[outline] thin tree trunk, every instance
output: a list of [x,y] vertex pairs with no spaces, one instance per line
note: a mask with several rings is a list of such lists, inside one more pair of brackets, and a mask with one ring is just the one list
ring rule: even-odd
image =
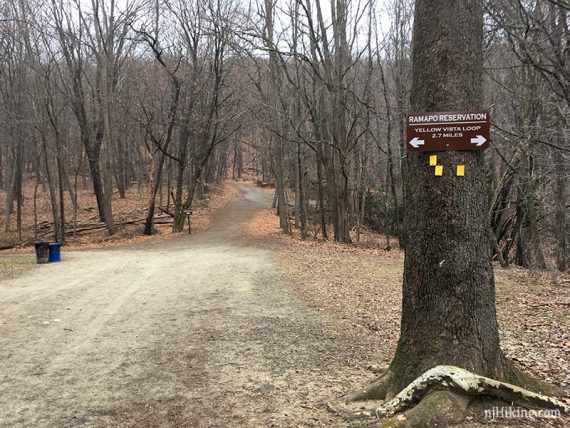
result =
[[567,268],[567,246],[566,237],[567,233],[566,228],[566,210],[568,185],[567,187],[568,180],[566,176],[566,164],[564,161],[566,156],[563,153],[562,160],[558,165],[558,172],[556,180],[556,204],[555,227],[555,232],[557,241],[556,262],[558,271],[564,272]]
[[304,151],[302,146],[299,143],[297,146],[297,159],[298,167],[297,165],[298,175],[298,189],[299,195],[298,202],[299,206],[300,228],[300,235],[302,240],[306,239],[307,222],[306,221],[306,209],[305,186],[305,172]]
[[15,191],[14,185],[16,180],[16,170],[15,166],[12,166],[10,173],[6,195],[5,214],[5,232],[9,232],[11,229],[11,215],[13,212],[13,206]]
[[58,174],[59,201],[60,225],[60,238],[58,242],[65,243],[66,232],[65,217],[64,184],[64,179],[63,164],[60,145],[62,141],[59,141],[59,134],[56,134],[56,159]]
[[54,240],[58,241],[60,235],[60,224],[59,217],[56,194],[55,186],[49,160],[47,143],[44,137],[42,137],[45,167],[46,169],[46,177],[48,184],[48,189],[50,201],[52,212],[52,216],[54,227]]
[[319,216],[323,240],[328,240],[327,221],[325,201],[323,185],[323,180],[322,163],[320,155],[321,150],[318,150],[316,158],[317,168],[317,190],[319,207]]
[[271,144],[275,151],[272,158],[273,173],[276,181],[276,189],[278,208],[280,223],[280,227],[283,232],[287,234],[291,234],[291,227],[289,221],[289,210],[286,193],[285,184],[283,162],[282,158],[283,154],[281,147],[282,142],[278,141]]
[[16,200],[16,212],[17,230],[20,242],[22,241],[22,220],[23,196],[23,147],[18,144],[17,154],[16,171],[15,180],[15,185],[14,189]]

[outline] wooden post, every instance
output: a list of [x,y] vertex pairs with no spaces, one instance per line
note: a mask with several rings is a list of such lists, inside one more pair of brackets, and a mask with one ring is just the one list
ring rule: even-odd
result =
[[186,209],[184,212],[187,217],[188,225],[189,234],[192,234],[191,223],[191,216],[193,212],[192,209]]

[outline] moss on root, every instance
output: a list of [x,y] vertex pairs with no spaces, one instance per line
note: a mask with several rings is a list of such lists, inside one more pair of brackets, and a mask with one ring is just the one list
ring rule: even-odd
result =
[[384,421],[378,425],[378,428],[391,428],[396,427],[399,422],[399,420],[395,418],[392,418],[385,421]]
[[470,398],[464,395],[455,393],[447,390],[440,390],[429,393],[422,399],[418,405],[403,413],[404,417],[400,420],[396,419],[396,423],[393,427],[404,428],[424,428],[460,425],[466,417]]

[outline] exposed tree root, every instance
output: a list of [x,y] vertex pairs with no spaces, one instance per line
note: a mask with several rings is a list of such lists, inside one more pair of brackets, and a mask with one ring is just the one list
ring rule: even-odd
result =
[[377,381],[366,387],[345,396],[336,402],[329,405],[329,409],[345,417],[355,418],[362,417],[387,417],[410,409],[421,401],[421,405],[406,412],[404,419],[410,421],[404,426],[415,426],[414,420],[423,420],[427,417],[445,419],[447,423],[451,424],[464,417],[468,404],[473,397],[489,397],[528,408],[542,408],[557,409],[564,413],[570,413],[570,406],[555,398],[528,390],[509,383],[499,381],[478,375],[458,367],[441,365],[429,370],[415,380],[398,394],[377,409],[353,411],[345,405],[351,402],[382,398],[383,393],[385,396],[391,374],[387,370]]
[[383,371],[379,378],[370,384],[362,388],[352,392],[340,398],[339,401],[347,403],[351,402],[368,400],[383,399],[385,398],[388,386],[391,379],[391,374],[386,367]]
[[416,403],[428,392],[436,387],[442,387],[454,390],[469,396],[490,396],[511,403],[516,403],[526,407],[531,406],[555,409],[570,413],[570,406],[555,398],[533,392],[523,388],[507,383],[480,376],[461,368],[453,366],[438,366],[427,371],[392,399],[376,410],[378,415],[389,415],[402,411]]
[[330,411],[348,419],[365,418],[374,416],[374,412],[369,410],[355,411],[344,404],[349,403],[368,400],[380,400],[385,398],[388,386],[391,378],[391,374],[387,368],[379,371],[382,373],[378,379],[366,386],[341,397],[333,403],[328,403],[327,405]]

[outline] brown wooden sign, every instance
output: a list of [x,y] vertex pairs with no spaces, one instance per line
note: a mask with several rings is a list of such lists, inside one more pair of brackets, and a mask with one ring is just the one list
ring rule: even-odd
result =
[[407,119],[407,142],[406,146],[408,151],[435,152],[439,151],[482,150],[489,148],[490,130],[490,113],[486,110],[477,110],[478,111],[409,113]]

